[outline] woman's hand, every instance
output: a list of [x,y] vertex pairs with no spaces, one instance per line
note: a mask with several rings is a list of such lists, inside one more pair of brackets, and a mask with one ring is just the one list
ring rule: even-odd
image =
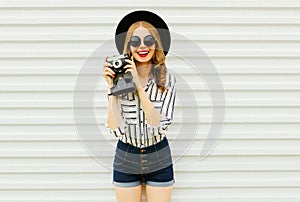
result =
[[112,67],[112,64],[111,64],[106,61],[107,60],[107,56],[104,61],[103,68],[103,72],[102,74],[107,83],[109,88],[111,88],[113,85],[113,79],[115,76],[115,72],[109,67]]
[[126,69],[125,73],[130,72],[132,74],[134,81],[136,85],[136,87],[138,90],[141,86],[142,88],[138,74],[135,63],[133,60],[133,56],[132,55],[131,60],[127,59],[124,60],[128,63],[130,64],[128,64],[123,68],[127,68],[127,71]]

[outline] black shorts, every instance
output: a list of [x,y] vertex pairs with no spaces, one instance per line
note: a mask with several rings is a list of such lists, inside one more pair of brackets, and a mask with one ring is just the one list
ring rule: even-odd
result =
[[148,147],[141,148],[135,147],[129,144],[123,143],[120,139],[118,142],[114,162],[113,179],[113,183],[115,186],[126,187],[132,187],[140,185],[142,183],[146,183],[147,185],[161,187],[170,186],[174,184],[174,174],[171,153],[167,138],[165,137],[163,140],[156,144]]

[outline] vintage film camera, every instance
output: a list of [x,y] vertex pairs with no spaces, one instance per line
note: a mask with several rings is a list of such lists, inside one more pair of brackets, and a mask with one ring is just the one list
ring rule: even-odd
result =
[[126,94],[130,92],[135,91],[135,84],[133,80],[133,78],[130,72],[125,73],[126,69],[127,68],[123,68],[129,63],[125,62],[125,59],[130,59],[128,55],[129,54],[124,54],[120,55],[115,55],[107,58],[107,62],[113,65],[110,68],[115,72],[115,76],[113,80],[113,86],[111,89],[111,91],[112,95],[117,96],[117,95]]

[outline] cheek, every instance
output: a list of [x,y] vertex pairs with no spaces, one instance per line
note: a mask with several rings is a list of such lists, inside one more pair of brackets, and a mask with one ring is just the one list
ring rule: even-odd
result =
[[129,50],[131,53],[134,53],[135,49],[134,49],[130,47]]

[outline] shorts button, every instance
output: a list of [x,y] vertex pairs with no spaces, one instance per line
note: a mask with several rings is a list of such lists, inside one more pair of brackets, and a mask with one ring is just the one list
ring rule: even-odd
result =
[[142,170],[145,170],[149,167],[142,167]]
[[142,160],[142,164],[143,163],[147,162],[147,160]]

